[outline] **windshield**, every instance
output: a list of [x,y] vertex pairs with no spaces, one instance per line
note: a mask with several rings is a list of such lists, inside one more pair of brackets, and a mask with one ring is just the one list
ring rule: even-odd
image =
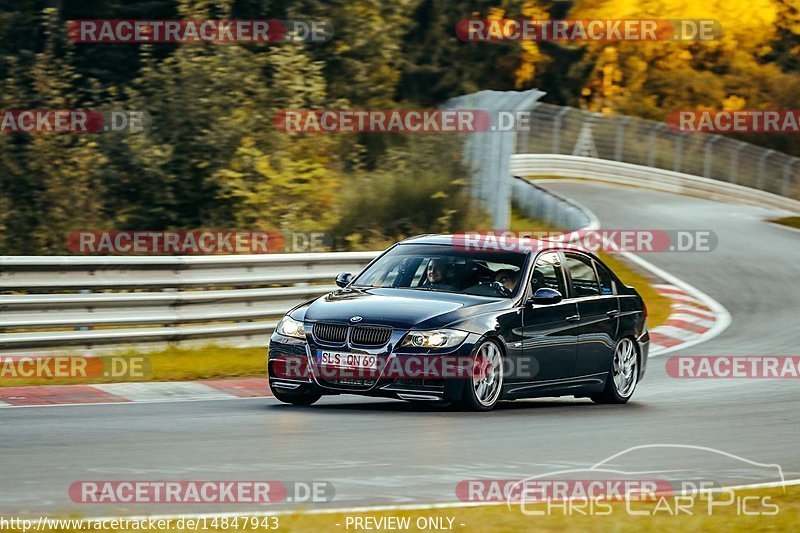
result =
[[357,277],[352,286],[357,287],[379,287],[457,293],[493,297],[511,297],[516,293],[527,255],[519,252],[498,252],[462,251],[448,245],[420,244],[402,244],[395,247],[380,258]]

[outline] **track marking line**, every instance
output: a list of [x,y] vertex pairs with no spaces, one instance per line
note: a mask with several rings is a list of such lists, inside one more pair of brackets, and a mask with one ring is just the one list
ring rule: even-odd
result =
[[162,400],[216,399],[226,399],[238,397],[198,382],[135,382],[133,383],[114,383],[93,385],[92,387],[112,395],[123,398],[131,402],[146,402]]
[[271,399],[273,396],[264,396],[258,397],[239,397],[215,398],[169,399],[142,401],[133,402],[129,401],[101,402],[91,403],[72,403],[50,404],[14,405],[4,405],[0,404],[0,410],[5,409],[18,409],[72,407],[114,406],[132,406],[146,404],[180,403],[189,402],[218,401],[228,401],[237,400],[241,401],[252,400],[260,400]]
[[[223,518],[301,515],[347,514],[375,512],[461,508],[480,507],[507,505],[507,501],[497,502],[460,502],[443,502],[428,504],[389,505],[377,506],[345,507],[342,508],[298,510],[240,512],[158,515],[116,516],[110,516],[82,519],[91,522],[98,522],[114,520],[123,517],[131,521],[154,520],[172,520],[198,518]],[[732,490],[743,490],[763,488],[774,488],[800,485],[800,479],[778,482],[767,482],[696,490],[694,494],[705,493],[715,493]],[[675,494],[687,495],[690,491],[680,491]]]

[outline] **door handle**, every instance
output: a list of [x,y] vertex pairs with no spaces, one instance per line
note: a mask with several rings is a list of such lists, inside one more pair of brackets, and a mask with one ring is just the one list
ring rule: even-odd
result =
[[577,315],[574,315],[566,317],[566,320],[570,322],[576,322],[580,320],[580,315],[576,314]]
[[620,311],[618,310],[610,310],[606,313],[609,318],[613,318],[617,317],[620,313]]

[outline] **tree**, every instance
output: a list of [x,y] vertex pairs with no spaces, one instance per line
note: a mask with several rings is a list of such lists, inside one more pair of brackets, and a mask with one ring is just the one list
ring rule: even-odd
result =
[[[102,178],[106,159],[97,138],[91,134],[32,133],[4,135],[0,143],[0,190],[11,210],[4,215],[4,225],[14,231],[6,232],[2,244],[6,252],[23,253],[56,253],[65,251],[66,237],[70,231],[96,228],[103,217],[105,199]],[[71,66],[70,45],[66,42],[63,28],[54,9],[46,9],[43,13],[43,23],[46,42],[43,50],[35,55],[31,68],[26,70],[14,61],[10,62],[12,75],[4,80],[0,98],[0,109],[80,109],[85,96],[74,89],[81,77]]]

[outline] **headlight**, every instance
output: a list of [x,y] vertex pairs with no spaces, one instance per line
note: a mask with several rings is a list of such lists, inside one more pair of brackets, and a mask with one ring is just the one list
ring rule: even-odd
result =
[[448,329],[439,329],[441,330],[423,331],[411,331],[405,336],[401,346],[406,347],[431,348],[446,348],[455,347],[461,344],[467,337],[469,333],[456,330]]
[[277,326],[276,330],[279,334],[290,337],[299,338],[305,338],[305,330],[303,322],[295,320],[286,315],[281,320]]

